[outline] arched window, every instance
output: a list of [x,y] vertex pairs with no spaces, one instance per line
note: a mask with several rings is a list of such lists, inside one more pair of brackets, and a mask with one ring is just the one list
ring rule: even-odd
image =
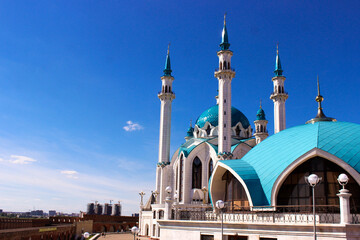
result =
[[239,181],[228,171],[226,171],[222,177],[223,178],[221,179],[226,181],[225,186],[225,200],[228,204],[229,210],[249,210],[249,203],[245,190]]
[[284,93],[284,87],[282,85],[282,93]]
[[235,130],[236,134],[236,136],[240,136],[241,130],[239,126],[237,126]]
[[228,62],[228,69],[230,69],[230,62]]
[[181,164],[178,164],[178,166],[176,168],[175,174],[176,172],[175,179],[175,183],[176,181],[175,186],[175,191],[178,192],[178,186],[179,178],[178,180],[179,174],[179,165]]
[[193,162],[192,171],[192,188],[196,188],[201,189],[202,170],[202,164],[199,158],[197,157],[196,156]]
[[161,209],[158,213],[158,219],[164,219],[164,211],[162,210]]
[[213,161],[210,157],[208,172],[208,177],[210,180],[210,177],[213,171]]
[[227,69],[227,63],[228,62],[224,61],[224,69]]
[[167,92],[167,86],[165,86],[165,92]]
[[220,62],[219,68],[221,71],[222,67],[222,62]]
[[281,93],[281,88],[282,87],[278,86],[278,93]]
[[181,155],[180,160],[180,165],[179,176],[180,174],[179,179],[179,199],[180,203],[182,201],[183,191],[183,186],[182,188],[183,182],[183,166],[184,162],[183,159],[183,155]]
[[169,86],[169,92],[171,92],[171,86]]
[[312,205],[312,197],[311,188],[305,181],[305,176],[308,176],[313,173],[317,174],[318,176],[322,178],[321,182],[315,187],[316,194],[315,195],[315,201],[316,205],[339,205],[339,197],[335,194],[339,193],[340,186],[336,179],[341,173],[345,173],[349,177],[349,181],[346,187],[352,195],[350,199],[350,205],[352,209],[357,212],[360,212],[358,204],[360,201],[360,187],[347,171],[334,163],[322,157],[314,157],[301,164],[286,178],[279,191],[277,197],[277,205]]
[[209,136],[211,131],[210,125],[209,124],[206,130],[207,136]]

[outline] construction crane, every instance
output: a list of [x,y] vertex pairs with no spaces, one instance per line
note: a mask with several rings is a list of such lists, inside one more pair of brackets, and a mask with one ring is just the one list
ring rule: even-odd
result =
[[97,205],[98,201],[96,200],[90,200],[96,203],[94,204]]

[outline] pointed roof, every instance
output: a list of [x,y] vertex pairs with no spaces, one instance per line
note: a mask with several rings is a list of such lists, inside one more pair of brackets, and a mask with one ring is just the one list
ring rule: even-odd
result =
[[170,59],[170,54],[169,50],[170,44],[169,42],[167,53],[165,65],[165,68],[163,72],[164,72],[164,76],[171,76],[171,72],[172,72],[171,68]]
[[265,115],[265,113],[263,109],[262,110],[261,100],[260,103],[260,108],[257,112],[256,117],[257,115],[256,120],[266,120]]
[[277,46],[277,52],[276,57],[275,72],[274,70],[275,76],[282,76],[282,72],[283,72],[281,65],[280,56],[279,58],[279,54],[278,43]]
[[224,16],[224,24],[222,34],[222,41],[220,45],[222,51],[223,50],[229,50],[230,44],[228,40],[228,34],[226,26],[226,13]]

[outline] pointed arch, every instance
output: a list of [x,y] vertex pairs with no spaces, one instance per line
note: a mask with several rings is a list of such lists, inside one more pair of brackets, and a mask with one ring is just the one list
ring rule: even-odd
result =
[[165,86],[165,93],[168,92],[168,88],[169,87]]
[[192,186],[193,190],[195,188],[201,189],[202,171],[202,164],[200,159],[196,156],[193,161],[192,168]]
[[211,157],[210,159],[208,169],[208,180],[209,180],[213,171],[213,161]]
[[274,183],[272,188],[271,195],[271,205],[274,205],[273,206],[277,205],[277,197],[280,189],[283,184],[288,176],[298,167],[303,163],[309,160],[310,159],[318,156],[324,158],[329,161],[334,163],[348,172],[349,175],[356,181],[359,186],[360,184],[360,173],[359,173],[353,168],[348,164],[341,159],[321,149],[317,148],[314,148],[304,154],[290,164],[278,177]]
[[179,168],[179,201],[180,203],[183,199],[183,179],[184,163],[183,155],[182,153],[180,157]]
[[228,62],[228,69],[232,69],[230,67],[230,62]]
[[227,63],[228,62],[224,61],[224,69],[227,69]]

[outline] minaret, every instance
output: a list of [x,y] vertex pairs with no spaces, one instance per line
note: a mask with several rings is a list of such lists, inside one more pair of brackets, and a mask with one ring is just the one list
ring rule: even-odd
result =
[[319,78],[317,75],[317,86],[318,94],[315,99],[318,104],[318,111],[316,117],[306,122],[306,124],[318,122],[323,121],[336,121],[336,119],[330,117],[326,117],[326,116],[323,111],[322,104],[321,104],[324,99],[322,95],[320,93],[320,89]]
[[169,43],[166,59],[164,74],[161,78],[162,84],[162,90],[158,93],[158,97],[161,102],[160,124],[159,145],[159,154],[157,171],[156,182],[156,190],[159,194],[161,203],[163,199],[164,190],[166,187],[164,182],[165,178],[163,169],[165,166],[170,164],[170,141],[171,119],[171,112],[172,102],[175,98],[175,95],[172,91],[172,83],[175,78],[171,75],[172,69],[171,71],[169,48],[170,44]]
[[193,136],[194,128],[192,126],[192,121],[190,121],[190,125],[188,130],[187,133],[186,137],[185,138],[186,141],[191,140],[189,139],[193,138],[194,134]]
[[235,75],[235,71],[231,67],[231,59],[233,52],[229,50],[230,43],[228,41],[228,35],[226,25],[226,13],[224,16],[224,25],[222,33],[222,41],[220,45],[221,50],[217,52],[219,59],[219,68],[215,72],[215,77],[218,78],[219,85],[218,90],[219,88],[219,101],[218,138],[218,155],[219,159],[231,159],[232,156],[231,151],[231,82]]
[[265,113],[261,105],[261,100],[260,103],[260,108],[257,112],[256,119],[254,122],[255,126],[255,131],[254,135],[256,140],[256,144],[258,144],[262,141],[268,137],[267,124],[268,122],[265,117]]
[[287,92],[284,91],[284,82],[286,78],[282,75],[283,69],[282,71],[281,64],[279,55],[278,44],[277,47],[277,52],[276,59],[275,72],[274,70],[275,75],[272,79],[274,88],[272,93],[270,97],[270,99],[272,99],[274,103],[274,133],[276,133],[286,128],[286,122],[285,103],[286,99],[287,101],[288,96]]

